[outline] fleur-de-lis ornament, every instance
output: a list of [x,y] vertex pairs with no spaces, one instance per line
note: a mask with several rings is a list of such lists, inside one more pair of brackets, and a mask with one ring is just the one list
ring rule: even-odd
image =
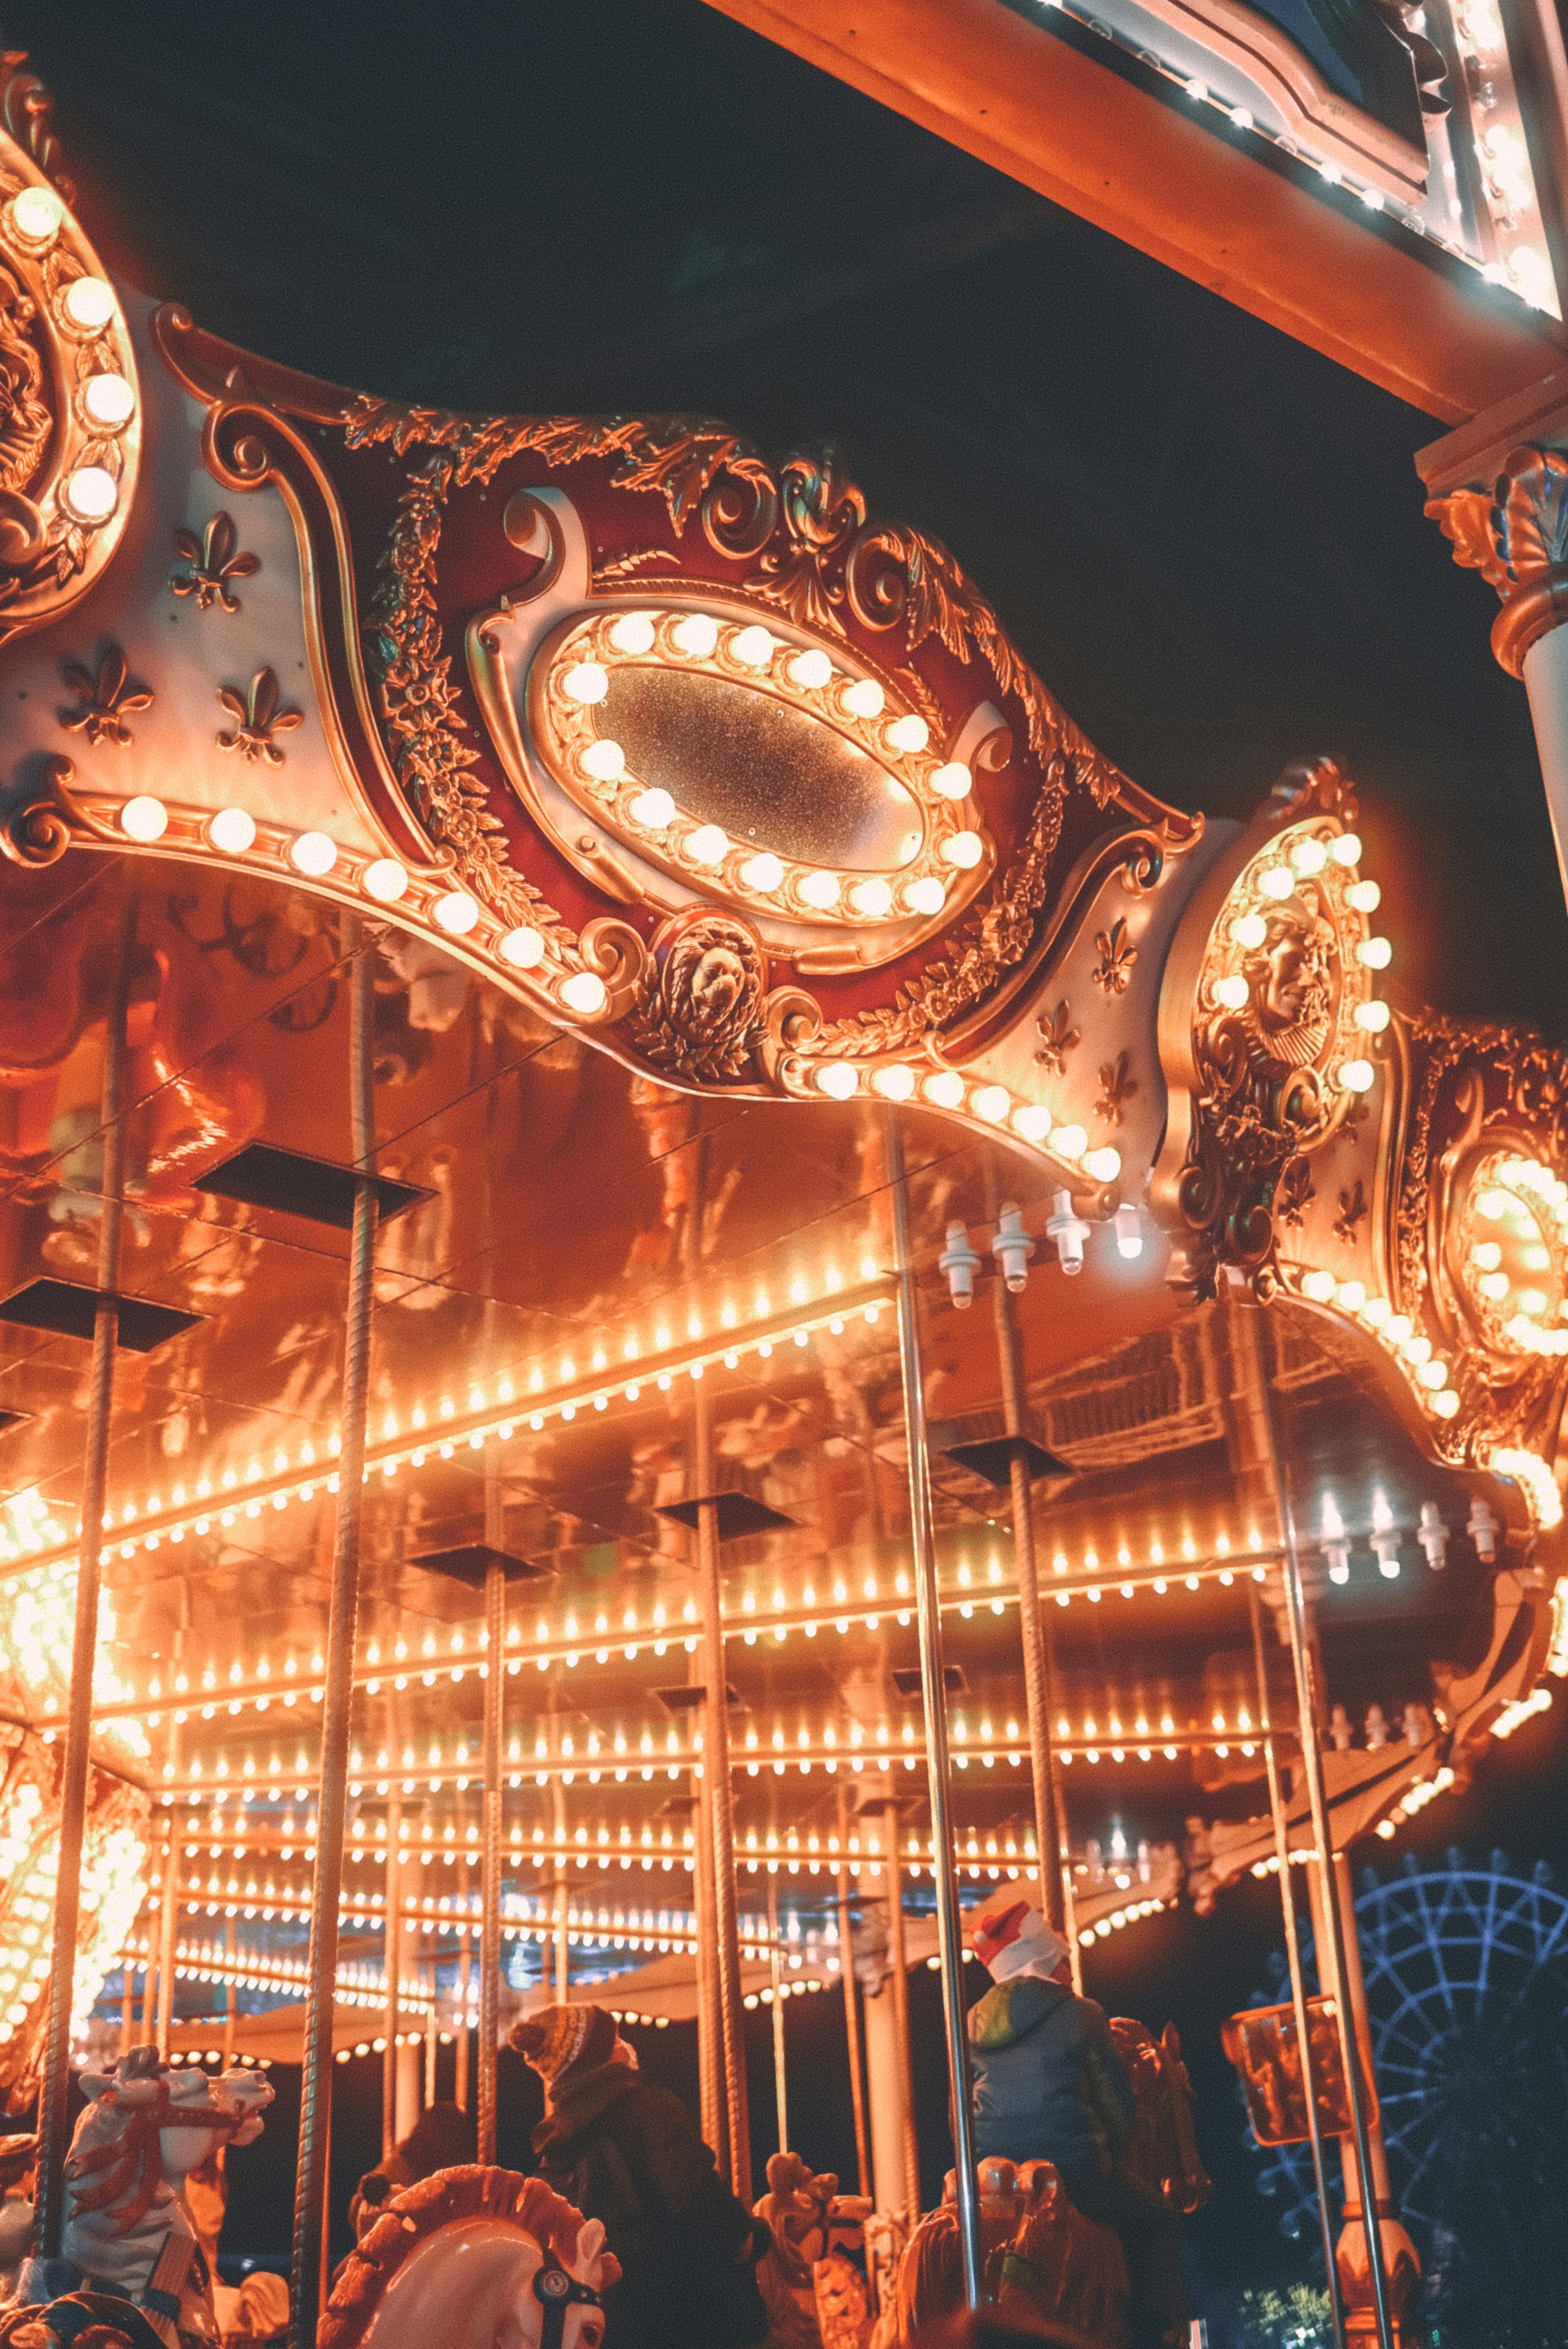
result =
[[1094,979],[1109,996],[1124,994],[1130,984],[1132,968],[1138,958],[1137,950],[1128,942],[1126,919],[1119,918],[1109,931],[1097,934],[1096,945],[1101,958],[1093,972]]
[[1124,1048],[1119,1052],[1115,1061],[1102,1065],[1099,1072],[1101,1090],[1100,1098],[1095,1106],[1097,1117],[1114,1126],[1121,1125],[1126,1104],[1140,1092],[1139,1082],[1130,1075],[1130,1053]]
[[1362,1179],[1357,1177],[1349,1190],[1341,1190],[1339,1196],[1340,1214],[1332,1226],[1336,1237],[1347,1243],[1353,1240],[1357,1228],[1369,1211]]
[[126,656],[118,644],[108,645],[93,670],[75,659],[62,661],[62,675],[67,687],[79,697],[76,709],[62,709],[57,713],[66,730],[83,733],[95,748],[107,741],[127,748],[133,739],[129,729],[124,722],[126,715],[150,708],[154,698],[150,689],[129,675]]
[[244,697],[226,686],[217,688],[217,698],[236,723],[231,731],[219,730],[216,739],[220,749],[239,751],[248,763],[261,759],[274,766],[283,764],[285,754],[273,740],[275,734],[292,730],[303,722],[303,712],[291,707],[278,708],[280,686],[274,673],[269,667],[256,672]]
[[1065,1073],[1066,1057],[1080,1041],[1079,1031],[1072,1027],[1068,1002],[1065,998],[1058,1001],[1054,1012],[1041,1012],[1036,1023],[1042,1041],[1034,1057],[1049,1073],[1059,1076]]
[[252,553],[237,551],[237,530],[229,513],[221,511],[211,517],[201,538],[181,526],[173,533],[177,554],[191,567],[187,573],[173,572],[169,584],[175,596],[195,596],[198,609],[205,611],[216,602],[225,613],[235,614],[240,608],[239,598],[230,592],[228,582],[254,574],[260,568],[260,558]]
[[1299,1155],[1288,1161],[1281,1175],[1275,1204],[1276,1211],[1284,1224],[1294,1228],[1300,1228],[1305,1211],[1317,1195],[1311,1178],[1310,1161]]

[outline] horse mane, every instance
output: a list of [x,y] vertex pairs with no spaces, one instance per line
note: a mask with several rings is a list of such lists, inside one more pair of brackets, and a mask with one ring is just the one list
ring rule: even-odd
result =
[[964,2304],[962,2251],[955,2212],[942,2207],[921,2220],[909,2239],[898,2267],[885,2338],[891,2349],[905,2349],[923,2327],[958,2312]]
[[[538,2241],[543,2252],[570,2271],[586,2220],[579,2210],[539,2179],[499,2168],[467,2165],[441,2171],[396,2194],[344,2265],[317,2330],[317,2349],[358,2349],[389,2283],[409,2254],[448,2223],[475,2217],[511,2220]],[[611,2253],[598,2254],[596,2289],[604,2290],[619,2279],[619,2265]]]

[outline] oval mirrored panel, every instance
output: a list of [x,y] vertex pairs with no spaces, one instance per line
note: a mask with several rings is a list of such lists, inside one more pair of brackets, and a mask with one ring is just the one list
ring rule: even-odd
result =
[[736,844],[808,865],[866,874],[903,870],[918,855],[925,829],[922,809],[906,787],[863,748],[810,713],[747,685],[707,673],[628,665],[609,671],[606,693],[591,713],[596,739],[616,742],[644,787],[665,791],[679,809],[704,824],[717,824]]

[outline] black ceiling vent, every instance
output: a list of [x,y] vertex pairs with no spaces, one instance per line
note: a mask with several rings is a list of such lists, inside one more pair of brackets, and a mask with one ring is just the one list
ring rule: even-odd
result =
[[426,1570],[440,1574],[476,1589],[483,1589],[491,1560],[498,1562],[508,1583],[551,1578],[553,1569],[483,1542],[444,1548],[411,1557],[408,1562]]
[[944,1456],[995,1486],[1007,1487],[1011,1481],[1011,1463],[1016,1452],[1026,1459],[1031,1482],[1046,1479],[1065,1480],[1078,1474],[1072,1467],[1026,1435],[1000,1436],[952,1444],[944,1448]]
[[[688,1715],[707,1705],[707,1686],[699,1682],[653,1688],[653,1695],[670,1712],[678,1715]],[[739,1707],[742,1702],[734,1685],[727,1682],[727,1705],[732,1709]]]
[[[43,1277],[0,1302],[0,1319],[19,1326],[91,1341],[93,1338],[100,1291],[82,1285]],[[148,1300],[106,1292],[118,1309],[118,1346],[144,1354],[198,1325],[205,1317]]]
[[798,1521],[738,1491],[727,1491],[713,1495],[705,1495],[658,1507],[655,1513],[696,1531],[703,1501],[710,1499],[716,1503],[718,1537],[720,1542],[771,1531],[794,1528]]
[[[257,1142],[252,1143],[192,1182],[195,1189],[250,1206],[304,1218],[345,1231],[352,1229],[356,1197],[363,1176],[354,1168]],[[380,1176],[369,1178],[376,1195],[378,1222],[385,1224],[433,1195],[429,1190]]]
[[[901,1695],[907,1699],[919,1699],[922,1690],[922,1675],[918,1667],[896,1668],[892,1674],[893,1684]],[[962,1668],[948,1662],[944,1668],[944,1681],[946,1692],[950,1695],[964,1694],[967,1690],[967,1682]]]

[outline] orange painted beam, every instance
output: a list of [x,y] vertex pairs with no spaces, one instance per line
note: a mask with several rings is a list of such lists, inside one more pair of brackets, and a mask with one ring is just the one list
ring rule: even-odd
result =
[[1563,363],[1568,333],[1477,276],[1423,258],[1386,230],[1357,220],[1053,34],[993,0],[708,0],[722,13],[1446,423],[1457,423],[1541,378]]

